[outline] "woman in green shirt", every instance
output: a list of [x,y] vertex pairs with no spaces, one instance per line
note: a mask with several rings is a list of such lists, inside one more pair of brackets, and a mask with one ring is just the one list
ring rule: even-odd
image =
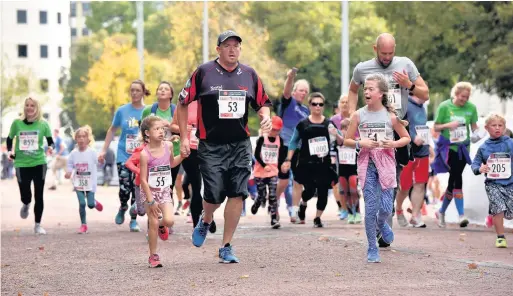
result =
[[[151,105],[146,106],[142,113],[141,121],[151,115],[159,117],[166,122],[166,129],[164,137],[165,141],[172,141],[173,133],[171,127],[172,120],[175,112],[176,106],[175,104],[171,103],[174,95],[174,90],[171,84],[166,81],[162,81],[158,86],[156,93],[158,101]],[[171,169],[172,173],[172,182],[171,189],[172,193],[177,180],[178,175],[181,169],[181,165]],[[173,141],[173,155],[179,155],[180,153],[179,149],[180,145],[180,141]],[[177,191],[182,190],[181,184],[178,184]],[[181,207],[181,198],[179,198],[179,202],[177,210]]]
[[467,157],[470,146],[470,141],[475,142],[477,133],[472,135],[478,128],[477,123],[478,118],[476,106],[472,103],[468,101],[472,90],[472,85],[467,82],[458,82],[453,88],[451,92],[451,99],[443,102],[439,105],[436,115],[434,126],[435,130],[441,133],[438,143],[438,150],[440,150],[441,143],[445,142],[448,147],[448,158],[447,163],[449,167],[449,177],[447,189],[443,197],[443,203],[439,211],[435,213],[439,221],[439,227],[446,227],[445,214],[446,210],[453,198],[460,217],[459,221],[460,227],[466,227],[469,223],[468,219],[464,217],[463,194],[462,190],[463,184],[462,174],[468,161]]
[[[40,104],[36,99],[29,97],[24,101],[24,111],[20,119],[13,120],[7,140],[7,147],[9,154],[9,159],[14,160],[14,164],[22,201],[23,205],[20,212],[21,219],[28,218],[30,205],[32,199],[31,186],[32,180],[34,183],[34,193],[35,203],[34,207],[35,221],[35,225],[34,230],[36,234],[46,234],[46,231],[40,226],[44,205],[43,198],[47,164],[44,148],[43,138],[47,139],[49,153],[52,153],[54,144],[51,134],[51,130],[48,124],[42,117]],[[12,152],[13,142],[16,138],[14,154]]]

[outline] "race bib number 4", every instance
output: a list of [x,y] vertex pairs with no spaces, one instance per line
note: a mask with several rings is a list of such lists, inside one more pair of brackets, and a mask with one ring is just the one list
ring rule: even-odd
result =
[[91,172],[76,172],[74,178],[74,186],[76,190],[81,191],[91,191],[92,189],[91,176]]
[[398,110],[402,108],[402,103],[401,98],[402,100],[401,90],[400,86],[397,84],[390,85],[390,86],[388,94],[388,100],[391,106],[392,106],[397,110]]
[[132,154],[136,148],[140,146],[140,143],[137,138],[137,135],[133,134],[130,134],[126,135],[125,147],[125,151],[130,154]]
[[261,149],[261,157],[264,163],[267,164],[277,164],[278,162],[278,156],[279,150],[277,145],[263,145]]
[[340,146],[338,147],[339,157],[339,164],[351,165],[355,165],[356,163],[356,149]]
[[310,155],[316,155],[319,157],[324,157],[329,154],[329,149],[328,142],[326,138],[327,137],[317,137],[308,140],[309,148]]
[[375,141],[382,141],[386,139],[387,139],[387,131],[386,124],[384,123],[364,123],[359,125],[359,133],[361,138],[364,139],[369,139]]
[[486,176],[490,179],[509,179],[511,176],[511,158],[510,154],[506,153],[492,153],[488,159],[487,164],[490,170]]
[[171,174],[171,170],[170,166],[156,166],[158,167],[153,167],[149,169],[148,181],[150,188],[158,190],[162,190],[163,189],[171,186],[172,182]]
[[467,128],[465,123],[460,123],[456,129],[451,131],[450,132],[450,142],[452,143],[456,143],[465,141],[467,138]]
[[425,145],[428,145],[430,142],[430,130],[428,126],[422,125],[424,126],[416,126],[415,129],[417,134],[423,141]]
[[22,151],[33,151],[38,150],[38,141],[39,143],[38,131],[23,131],[19,133],[19,149]]
[[219,97],[218,101],[219,107],[219,119],[238,119],[243,117],[245,113],[246,103],[246,91],[240,90],[219,90]]

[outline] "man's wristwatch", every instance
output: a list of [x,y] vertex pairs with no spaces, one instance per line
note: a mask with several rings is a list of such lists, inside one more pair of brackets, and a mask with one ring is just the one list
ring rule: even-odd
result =
[[289,159],[285,159],[284,162],[291,162],[291,160]]
[[413,82],[412,85],[409,89],[410,92],[413,92],[416,86]]

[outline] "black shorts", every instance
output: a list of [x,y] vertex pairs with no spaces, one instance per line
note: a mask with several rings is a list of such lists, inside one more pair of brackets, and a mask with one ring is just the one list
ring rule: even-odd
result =
[[293,155],[291,159],[291,164],[289,172],[285,173],[282,173],[280,168],[280,171],[279,169],[278,177],[280,180],[284,180],[289,179],[290,175],[290,173],[291,171],[293,175],[297,165],[298,158],[299,152],[299,150],[296,150]]
[[228,144],[221,144],[209,143],[205,141],[200,141],[198,148],[198,153],[199,167],[203,179],[204,187],[204,193],[203,197],[206,202],[212,204],[219,204],[223,203],[226,197],[231,198],[238,197],[247,198],[248,194],[248,181],[251,175],[252,161],[252,148],[250,140],[247,139],[242,141]]
[[339,164],[338,171],[338,175],[339,177],[343,177],[347,179],[352,176],[357,175],[357,165]]
[[333,168],[331,164],[327,164],[317,163],[319,164],[311,163],[305,163],[298,165],[294,174],[294,180],[298,183],[303,185],[307,183],[313,183],[320,186],[324,186],[331,187],[338,183],[338,179],[336,171]]

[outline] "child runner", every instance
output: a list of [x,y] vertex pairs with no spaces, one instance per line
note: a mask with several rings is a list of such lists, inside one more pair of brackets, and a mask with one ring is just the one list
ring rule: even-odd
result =
[[[142,121],[140,128],[143,141],[148,143],[145,148],[141,151],[140,160],[140,170],[141,188],[140,197],[144,202],[145,209],[149,220],[149,247],[150,255],[148,260],[150,267],[162,267],[159,256],[156,254],[157,240],[157,232],[158,228],[162,240],[168,240],[168,227],[172,227],[174,223],[173,218],[173,204],[171,188],[172,177],[171,176],[171,168],[177,167],[181,163],[182,159],[180,155],[173,157],[173,144],[164,140],[164,127],[165,123],[158,117],[154,116],[149,116]],[[158,215],[162,213],[162,227],[159,229],[159,222]]]
[[[349,224],[361,223],[361,217],[359,205],[359,196],[357,186],[358,182],[357,177],[357,167],[356,162],[357,152],[355,148],[347,147],[342,145],[337,147],[338,151],[339,170],[338,170],[340,194],[343,196],[342,200],[345,200],[349,214],[348,219]],[[340,122],[340,129],[343,134],[347,134],[347,131],[350,124],[350,119],[346,118]]]
[[[410,138],[402,122],[398,119],[392,106],[389,105],[388,96],[388,82],[382,74],[370,74],[365,78],[364,92],[365,100],[367,105],[352,114],[351,122],[344,141],[344,145],[352,148],[361,149],[357,161],[358,178],[363,187],[363,192],[365,204],[365,226],[368,243],[368,262],[381,262],[376,242],[377,237],[388,244],[392,243],[394,236],[393,232],[387,221],[392,212],[393,206],[393,195],[394,189],[397,185],[396,176],[396,165],[394,148],[403,147],[410,143]],[[355,135],[358,128],[361,140],[355,142]],[[394,141],[393,130],[395,130],[401,139]]]
[[443,198],[443,202],[441,208],[435,213],[439,222],[439,227],[445,227],[445,212],[454,197],[459,217],[459,221],[460,227],[466,227],[469,223],[468,219],[464,216],[463,189],[463,180],[462,175],[466,164],[471,164],[469,153],[470,142],[477,142],[479,138],[477,123],[478,118],[476,106],[472,103],[468,101],[472,90],[472,85],[467,82],[459,82],[451,89],[451,95],[452,99],[444,101],[439,105],[436,116],[434,126],[437,131],[442,131],[437,144],[435,160],[432,166],[435,173],[442,173],[449,172],[449,178],[447,188]]
[[512,169],[513,141],[510,137],[504,135],[505,125],[506,121],[501,115],[493,114],[486,118],[485,127],[490,136],[479,148],[471,166],[473,172],[476,176],[482,173],[486,174],[485,189],[487,193],[489,201],[489,214],[493,216],[493,224],[497,233],[496,248],[507,248],[507,243],[504,234],[504,219],[513,220],[513,178],[511,174]]
[[79,234],[84,234],[88,232],[88,228],[86,218],[86,199],[87,201],[87,206],[91,209],[95,208],[99,211],[103,210],[102,204],[95,199],[95,195],[97,184],[97,171],[98,161],[97,154],[93,148],[94,142],[92,131],[89,125],[87,125],[76,130],[74,136],[77,146],[70,154],[67,161],[67,171],[65,175],[65,179],[70,179],[74,170],[73,183],[79,203],[79,211],[81,222],[81,226],[78,231]]
[[276,193],[279,169],[287,156],[287,150],[279,134],[283,126],[283,122],[281,118],[277,116],[272,116],[272,129],[268,135],[261,136],[257,141],[254,156],[256,160],[254,169],[255,181],[258,191],[258,195],[251,209],[252,214],[256,214],[261,204],[265,202],[269,193],[269,211],[271,218],[271,227],[277,230],[280,226],[278,212],[278,205]]

